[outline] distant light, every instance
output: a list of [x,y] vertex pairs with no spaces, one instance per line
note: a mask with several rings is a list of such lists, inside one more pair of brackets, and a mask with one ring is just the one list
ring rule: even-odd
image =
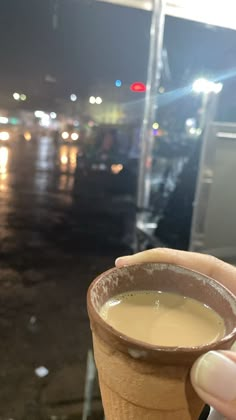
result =
[[35,373],[38,377],[42,378],[47,376],[49,374],[49,370],[45,367],[43,366],[41,366],[35,369]]
[[165,89],[162,85],[159,89],[159,93],[161,94],[165,92]]
[[34,113],[35,117],[38,118],[43,118],[43,117],[45,114],[45,112],[40,110],[36,110]]
[[121,164],[112,164],[111,167],[111,172],[116,175],[120,173],[123,169],[123,165]]
[[88,122],[88,126],[91,128],[94,127],[94,120],[93,122],[92,120]]
[[80,122],[77,120],[74,121],[74,126],[77,127],[80,125]]
[[7,124],[9,120],[8,119],[7,117],[0,117],[0,124]]
[[193,135],[196,134],[196,128],[192,127],[189,129],[189,133]]
[[50,124],[49,115],[45,114],[41,119],[39,124],[41,125],[39,126],[45,127],[49,127]]
[[214,86],[214,92],[217,94],[221,92],[223,87],[223,84],[221,83],[215,83]]
[[79,137],[78,133],[75,133],[75,132],[71,134],[71,138],[74,142],[75,141],[79,139]]
[[95,101],[97,105],[100,105],[102,102],[102,98],[101,97],[97,97]]
[[10,124],[15,125],[19,124],[20,122],[20,120],[18,118],[13,117],[9,118],[9,120]]
[[22,101],[26,101],[27,97],[25,94],[21,94],[20,97],[20,98]]
[[1,132],[0,133],[0,140],[3,141],[8,141],[10,137],[9,133],[5,131]]
[[50,115],[51,120],[52,119],[56,119],[57,118],[57,114],[55,112],[51,112]]
[[64,131],[61,136],[62,136],[63,139],[66,140],[69,138],[69,133],[65,131]]
[[68,156],[66,154],[62,154],[62,155],[60,159],[62,164],[65,165],[68,163]]
[[115,81],[115,86],[119,88],[120,87],[122,86],[122,81],[118,79],[118,80]]
[[187,127],[190,127],[195,126],[196,122],[197,121],[193,118],[187,118],[185,123]]
[[158,130],[159,126],[160,125],[156,122],[154,123],[153,123],[152,127],[154,130]]
[[32,137],[30,132],[28,131],[27,130],[24,134],[24,137],[26,141],[31,141]]
[[130,89],[131,91],[136,92],[145,92],[146,90],[146,85],[142,82],[136,82],[132,84],[131,83]]
[[202,78],[195,80],[192,86],[192,90],[196,93],[207,93],[205,94],[212,93],[216,93],[216,94],[220,93],[223,87],[223,84],[221,83],[216,83],[203,78]]
[[89,99],[89,103],[91,104],[95,104],[96,102],[96,98],[93,96],[92,95]]
[[14,100],[19,101],[20,99],[20,94],[16,92],[12,94],[14,95],[13,96]]
[[70,96],[70,100],[73,102],[75,102],[77,99],[77,95],[75,94],[71,94]]

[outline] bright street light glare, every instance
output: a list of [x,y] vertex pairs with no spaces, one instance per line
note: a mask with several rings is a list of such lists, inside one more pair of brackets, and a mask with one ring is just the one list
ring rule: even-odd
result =
[[75,102],[77,99],[77,95],[75,94],[71,94],[70,96],[70,100],[73,102]]
[[102,98],[101,97],[97,97],[95,101],[97,105],[100,105],[102,102]]
[[57,118],[57,114],[55,112],[51,112],[50,115],[51,120],[52,119],[56,119]]
[[12,94],[14,95],[13,96],[14,100],[19,101],[20,99],[20,94],[16,92]]
[[91,104],[95,104],[96,102],[96,98],[93,96],[92,95],[89,99],[89,103]]
[[215,84],[214,88],[214,92],[217,94],[221,92],[223,87],[223,84],[221,83],[215,83],[214,86]]
[[4,131],[5,132],[0,132],[0,140],[3,141],[8,141],[10,137],[9,133]]
[[37,109],[34,113],[35,117],[38,118],[43,118],[45,114],[44,111],[38,110]]
[[0,124],[8,124],[8,120],[9,121],[7,117],[0,117]]
[[192,90],[196,93],[205,93],[207,94],[212,92],[217,94],[221,91],[223,86],[222,83],[216,83],[203,78],[202,78],[195,80],[192,86]]

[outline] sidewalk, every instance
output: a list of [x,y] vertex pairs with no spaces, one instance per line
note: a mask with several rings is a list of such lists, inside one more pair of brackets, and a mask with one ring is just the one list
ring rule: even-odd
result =
[[[12,250],[10,246],[4,256],[1,252],[0,273],[0,333],[1,337],[0,356],[0,373],[1,381],[0,404],[0,420],[12,419],[17,420],[58,420],[67,419],[76,420],[81,418],[83,403],[87,351],[92,347],[90,331],[86,308],[86,292],[89,284],[97,274],[113,266],[115,255],[90,255],[65,252],[49,245],[40,243],[29,249],[20,247]],[[97,420],[103,419],[103,415],[98,386],[96,382],[94,391],[93,412],[90,419]],[[37,367],[44,367],[47,375],[41,378],[34,372]]]

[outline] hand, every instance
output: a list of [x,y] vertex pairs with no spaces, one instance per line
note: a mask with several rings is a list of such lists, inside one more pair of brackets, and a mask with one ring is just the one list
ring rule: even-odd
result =
[[[236,354],[232,351],[210,351],[198,359],[194,364],[191,370],[191,379],[193,386],[201,399],[218,411],[229,420],[236,420]],[[171,263],[179,265],[198,271],[215,279],[220,282],[232,292],[236,295],[236,268],[214,257],[202,254],[174,250],[162,248],[158,248],[139,253],[132,256],[127,256],[121,257],[116,260],[116,266],[119,268],[126,265],[131,265],[140,263],[157,262]]]

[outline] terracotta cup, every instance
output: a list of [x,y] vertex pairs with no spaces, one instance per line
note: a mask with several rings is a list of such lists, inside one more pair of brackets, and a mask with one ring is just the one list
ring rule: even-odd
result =
[[[94,351],[106,420],[191,420],[197,420],[204,405],[191,386],[189,375],[190,369],[194,361],[205,352],[215,349],[229,349],[236,338],[236,297],[219,283],[208,277],[193,271],[175,265],[156,263],[130,266],[119,269],[112,269],[97,277],[91,285],[88,292],[87,303],[93,337]],[[214,309],[225,321],[225,335],[219,341],[197,347],[163,347],[151,345],[134,339],[120,333],[107,324],[98,313],[105,302],[117,294],[136,290],[154,290],[177,293],[189,297],[194,298]]]

